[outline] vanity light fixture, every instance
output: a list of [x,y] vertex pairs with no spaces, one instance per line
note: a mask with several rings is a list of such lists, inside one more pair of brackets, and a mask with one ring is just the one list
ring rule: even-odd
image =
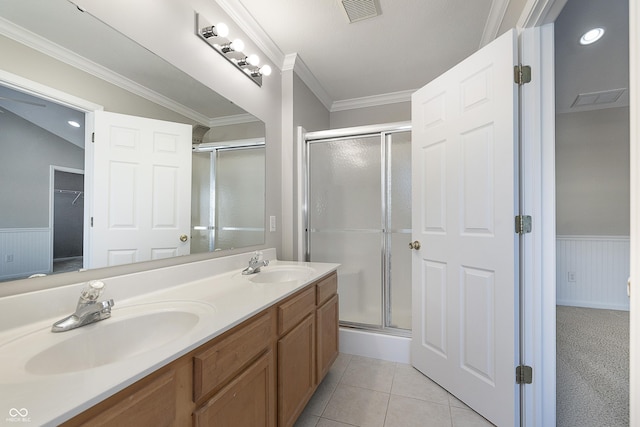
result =
[[237,65],[241,67],[253,66],[257,66],[259,64],[260,60],[258,56],[254,54],[247,56],[242,59],[238,60]]
[[201,35],[207,39],[213,37],[228,37],[229,29],[227,25],[223,23],[218,23],[220,24],[208,26],[201,29]]
[[195,32],[197,36],[211,47],[257,84],[262,87],[262,78],[271,74],[271,67],[267,65],[259,67],[260,60],[258,56],[254,54],[248,55],[242,52],[245,47],[244,42],[240,39],[231,40],[229,37],[229,27],[223,23],[212,25],[204,18],[196,12],[195,17]]
[[589,45],[599,40],[603,36],[605,31],[604,28],[598,27],[599,28],[594,28],[590,30],[583,34],[579,41],[580,45]]
[[235,39],[235,40],[229,43],[227,43],[221,46],[221,48],[222,52],[226,54],[232,52],[237,52],[241,53],[241,52],[244,48],[244,42],[240,39]]

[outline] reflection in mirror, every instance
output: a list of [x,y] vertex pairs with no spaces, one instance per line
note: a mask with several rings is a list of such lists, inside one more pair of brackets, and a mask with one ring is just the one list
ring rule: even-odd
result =
[[249,246],[262,243],[264,236],[264,186],[260,185],[265,175],[265,147],[263,138],[257,138],[219,143],[205,143],[194,146],[192,169],[192,225],[191,252],[195,253]]
[[[3,34],[20,34],[14,28],[20,27],[42,37],[42,42],[51,41],[100,66],[117,78],[103,77],[99,88],[81,85],[97,80],[92,76],[74,82],[87,101],[105,106],[105,110],[164,120],[177,121],[211,129],[197,141],[203,144],[193,153],[192,224],[192,253],[259,245],[264,243],[264,203],[265,187],[264,124],[235,105],[155,55],[64,0],[9,2],[0,0],[0,45],[8,40]],[[2,155],[0,159],[0,176],[4,184],[0,189],[0,281],[19,279],[38,273],[51,274],[70,269],[75,271],[81,264],[83,248],[77,244],[77,220],[69,220],[84,208],[84,193],[63,174],[82,175],[84,171],[84,112],[68,109],[62,115],[71,115],[82,127],[73,129],[55,113],[62,107],[50,99],[45,100],[3,87],[0,75],[0,110]],[[32,60],[40,55],[25,44],[17,50],[26,54],[11,59],[13,74],[17,68],[47,70],[46,64],[40,67]],[[47,87],[64,91],[69,87],[68,76],[47,73]],[[156,107],[131,112],[130,105],[146,104]],[[116,82],[126,78],[130,92],[123,92]],[[262,141],[259,147],[248,148],[241,145]],[[130,102],[140,96],[147,99],[143,102]],[[11,32],[1,30],[8,25],[14,26]],[[74,243],[65,242],[73,233]],[[196,227],[207,227],[205,234]],[[63,228],[56,227],[66,221]],[[87,194],[92,190],[85,186]]]

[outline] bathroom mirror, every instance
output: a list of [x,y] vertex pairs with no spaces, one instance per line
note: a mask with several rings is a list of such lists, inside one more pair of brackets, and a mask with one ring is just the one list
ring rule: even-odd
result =
[[[2,83],[2,71],[20,75],[16,70],[28,70],[22,78],[46,82],[47,86],[103,106],[107,111],[190,124],[194,127],[194,141],[218,149],[193,152],[193,158],[199,174],[193,176],[191,253],[256,246],[264,243],[265,135],[264,123],[157,56],[65,0],[0,0],[0,41],[4,52],[0,61],[0,87]],[[7,141],[2,141],[2,163],[16,165],[33,164],[41,170],[37,173],[24,172],[21,176],[12,175],[4,168],[2,182],[12,182],[9,198],[6,185],[0,215],[0,281],[20,279],[36,272],[52,272],[29,264],[31,257],[49,253],[47,262],[52,264],[55,217],[52,206],[61,205],[59,218],[67,222],[57,235],[78,235],[71,229],[76,220],[71,211],[82,207],[83,199],[81,178],[84,170],[82,146],[85,137],[74,137],[46,123],[58,118],[44,117],[45,113],[56,109],[50,99],[36,99],[0,88],[0,119],[12,119],[12,130],[19,123],[28,125],[32,143],[26,145],[24,135],[15,131],[11,150]],[[56,58],[70,52],[64,61],[76,68],[82,79],[51,68],[51,59],[12,40],[30,38],[28,31],[35,34],[30,45],[42,50],[38,36],[53,43]],[[230,179],[232,171],[252,170],[248,191],[243,191],[237,180]],[[77,260],[65,268],[73,271],[78,269],[76,247],[62,257]],[[40,145],[47,139],[55,140],[58,146],[46,148]],[[237,216],[238,210],[251,213],[250,218]],[[240,218],[242,223],[230,223],[228,218]],[[37,58],[47,58],[48,63],[38,64]],[[81,123],[85,113],[76,113]],[[65,152],[75,159],[67,162]],[[88,60],[78,62],[76,54]],[[202,173],[204,163],[209,171]],[[18,32],[20,37],[7,36]],[[102,85],[98,89],[91,82]],[[61,200],[51,201],[56,195]],[[79,134],[83,135],[82,122]]]

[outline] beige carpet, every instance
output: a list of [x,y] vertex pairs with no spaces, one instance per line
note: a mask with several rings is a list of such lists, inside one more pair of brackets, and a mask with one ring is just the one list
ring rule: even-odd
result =
[[623,311],[594,309],[574,307],[557,306],[557,427],[589,426],[600,427],[629,426],[629,312]]

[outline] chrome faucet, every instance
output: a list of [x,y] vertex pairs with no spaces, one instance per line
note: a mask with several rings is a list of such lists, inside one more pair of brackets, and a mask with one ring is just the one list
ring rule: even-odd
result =
[[269,266],[269,260],[263,260],[263,256],[262,252],[258,251],[253,254],[253,255],[249,262],[249,266],[241,272],[243,275],[247,275],[254,274],[260,272],[260,268],[264,266]]
[[111,317],[111,309],[114,305],[113,299],[101,301],[97,301],[104,289],[104,283],[100,281],[89,281],[81,293],[75,312],[67,317],[53,324],[52,328],[52,332],[62,332],[67,331]]

